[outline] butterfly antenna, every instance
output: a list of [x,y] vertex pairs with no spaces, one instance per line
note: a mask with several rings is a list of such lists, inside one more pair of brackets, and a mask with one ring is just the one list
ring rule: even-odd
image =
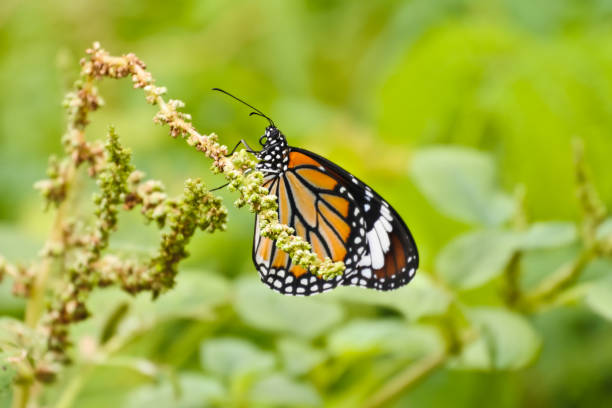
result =
[[274,122],[266,115],[261,111],[243,100],[233,95],[226,91],[219,88],[212,88],[212,90],[218,91],[223,93],[229,96],[247,106],[255,110],[255,112],[251,112],[249,116],[254,115],[254,114],[262,117],[268,120],[271,126],[275,126]]

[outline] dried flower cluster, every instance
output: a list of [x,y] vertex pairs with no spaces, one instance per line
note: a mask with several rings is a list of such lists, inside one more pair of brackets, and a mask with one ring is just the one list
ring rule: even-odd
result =
[[[0,280],[5,274],[13,277],[13,293],[27,298],[26,325],[18,330],[36,333],[36,348],[24,340],[28,336],[17,336],[16,349],[27,350],[26,357],[20,358],[17,382],[52,381],[61,363],[68,362],[69,326],[88,317],[86,302],[91,291],[97,287],[118,286],[132,294],[148,290],[155,297],[174,285],[179,262],[188,256],[186,246],[197,229],[212,232],[225,229],[227,213],[220,200],[207,190],[200,180],[186,180],[182,197],[168,198],[160,181],[144,179],[144,174],[131,164],[131,152],[121,145],[117,133],[111,127],[106,141],[89,141],[84,137],[90,114],[104,105],[94,83],[103,77],[116,78],[131,77],[135,88],[143,89],[148,103],[159,106],[154,122],[168,126],[173,137],[181,136],[191,145],[213,160],[211,171],[225,176],[230,190],[240,193],[235,204],[258,214],[262,234],[277,241],[278,246],[289,254],[296,263],[325,278],[336,276],[345,269],[342,263],[319,259],[306,241],[294,235],[293,229],[278,222],[276,199],[262,185],[263,175],[255,169],[256,157],[242,150],[229,157],[227,147],[218,143],[216,135],[202,135],[195,130],[188,114],[178,111],[185,105],[179,100],[164,100],[165,88],[156,86],[144,63],[131,53],[120,57],[111,56],[96,43],[87,53],[89,57],[81,61],[81,77],[63,101],[68,113],[67,129],[62,139],[64,150],[63,157],[50,157],[46,178],[35,185],[45,199],[47,206],[56,208],[51,234],[42,251],[40,261],[29,266],[13,266],[0,257]],[[119,211],[139,208],[146,222],[152,222],[162,231],[159,248],[149,259],[127,259],[108,250],[110,236],[117,227]],[[93,225],[71,215],[78,179],[84,175],[81,168],[96,181],[99,191],[92,197],[95,208]]]
[[214,172],[223,174],[229,182],[230,189],[241,193],[235,205],[242,206],[247,205],[251,211],[259,214],[260,228],[262,235],[277,241],[277,246],[291,257],[293,262],[326,279],[330,279],[344,272],[344,264],[340,262],[332,262],[329,258],[322,260],[312,253],[310,244],[294,234],[294,230],[278,221],[276,198],[268,193],[266,189],[262,187],[263,177],[260,172],[254,171],[256,163],[255,157],[242,150],[229,157],[227,147],[218,143],[217,135],[201,135],[192,125],[190,115],[179,111],[184,105],[183,101],[175,100],[164,101],[163,95],[167,92],[166,88],[156,86],[150,73],[146,71],[146,65],[131,53],[120,57],[111,56],[95,42],[93,48],[86,50],[91,58],[82,61],[84,75],[95,78],[106,76],[113,78],[122,78],[130,75],[135,88],[142,88],[145,92],[147,102],[160,107],[153,120],[157,123],[169,126],[171,135],[184,137],[189,145],[193,146],[213,160],[212,168]]

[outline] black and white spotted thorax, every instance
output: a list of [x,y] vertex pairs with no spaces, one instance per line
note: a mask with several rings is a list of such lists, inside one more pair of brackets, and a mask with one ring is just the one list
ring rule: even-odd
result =
[[257,158],[261,161],[257,164],[256,169],[265,173],[279,174],[282,172],[287,170],[289,159],[289,148],[285,136],[281,133],[279,129],[274,126],[268,126],[264,135],[260,137],[260,142],[264,148],[256,154]]

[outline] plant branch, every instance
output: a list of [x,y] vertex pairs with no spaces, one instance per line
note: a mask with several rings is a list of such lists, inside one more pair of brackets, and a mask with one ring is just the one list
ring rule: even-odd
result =
[[345,268],[343,262],[334,262],[328,258],[321,260],[312,251],[311,244],[295,234],[294,229],[280,223],[278,217],[276,197],[269,194],[267,189],[263,187],[263,174],[255,169],[256,159],[244,150],[227,157],[228,147],[218,143],[216,134],[202,135],[196,130],[191,122],[191,116],[178,110],[184,106],[183,102],[171,99],[167,101],[162,97],[167,91],[165,87],[156,86],[153,77],[146,69],[146,65],[132,53],[118,57],[109,55],[98,43],[94,43],[93,48],[86,50],[90,57],[81,61],[83,76],[99,79],[103,77],[120,78],[130,76],[135,88],[142,88],[145,92],[147,102],[159,106],[159,111],[154,118],[155,123],[168,125],[172,137],[180,136],[186,139],[187,143],[203,153],[213,161],[213,171],[224,175],[229,182],[229,189],[240,193],[241,197],[235,202],[238,207],[247,205],[251,211],[258,214],[259,226],[261,235],[276,241],[277,247],[288,254],[294,263],[325,279],[330,279],[341,274]]
[[582,215],[580,226],[583,248],[576,259],[562,266],[538,285],[535,289],[525,295],[520,303],[523,310],[533,312],[554,302],[557,296],[571,285],[576,282],[588,264],[603,252],[603,245],[597,240],[597,230],[606,217],[607,210],[599,196],[595,187],[589,176],[587,167],[584,157],[584,147],[581,140],[577,139],[573,143],[576,192]]
[[368,400],[363,407],[372,408],[376,408],[385,406],[400,395],[403,392],[428,376],[445,363],[448,355],[445,351],[428,355],[410,366],[391,380]]
[[[87,53],[89,57],[81,60],[81,74],[72,91],[67,94],[64,104],[68,112],[67,128],[62,138],[64,153],[62,158],[51,157],[47,171],[48,177],[35,185],[46,200],[46,206],[56,208],[51,230],[39,262],[27,267],[16,267],[1,260],[0,275],[13,275],[15,293],[28,298],[25,319],[27,325],[45,334],[47,347],[34,352],[42,354],[37,358],[29,356],[31,375],[19,382],[15,390],[14,406],[27,406],[34,379],[44,382],[52,381],[58,369],[57,363],[67,363],[68,326],[89,316],[85,301],[94,288],[117,284],[130,293],[148,290],[156,296],[173,286],[178,263],[188,255],[185,248],[196,228],[212,232],[225,227],[226,212],[219,199],[206,190],[199,180],[188,180],[182,199],[167,199],[160,182],[154,181],[142,182],[143,174],[135,170],[129,162],[131,153],[120,146],[117,135],[111,130],[106,147],[99,141],[86,141],[85,134],[90,114],[104,104],[95,85],[102,78],[131,78],[135,88],[143,89],[148,103],[160,107],[153,121],[169,127],[171,136],[180,136],[212,160],[212,172],[224,175],[229,182],[229,190],[240,192],[237,207],[245,206],[258,215],[258,226],[263,236],[276,241],[277,247],[289,254],[294,263],[325,279],[342,274],[344,263],[318,258],[311,250],[310,244],[296,234],[293,229],[279,222],[276,200],[263,185],[263,174],[255,170],[257,159],[243,149],[229,157],[227,147],[218,143],[216,134],[202,135],[192,125],[190,115],[179,111],[184,105],[180,100],[164,100],[165,88],[156,86],[144,63],[133,54],[112,57],[96,43]],[[121,259],[115,255],[101,253],[108,247],[110,235],[116,228],[119,205],[128,210],[139,205],[146,219],[168,230],[163,232],[159,252],[146,263]],[[67,197],[75,195],[78,170],[85,163],[90,177],[96,178],[101,191],[94,200],[96,207],[96,224],[91,229],[69,215]],[[53,276],[61,286],[49,282]]]
[[543,281],[534,289],[525,295],[521,301],[521,308],[528,312],[534,312],[554,301],[559,294],[577,281],[587,265],[597,256],[598,252],[597,247],[590,247],[582,250],[576,259],[562,266],[556,271]]

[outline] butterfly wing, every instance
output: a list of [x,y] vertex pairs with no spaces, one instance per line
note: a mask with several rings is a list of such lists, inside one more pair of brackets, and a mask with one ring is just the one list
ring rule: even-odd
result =
[[[378,194],[363,182],[332,162],[314,153],[298,148],[291,148],[294,152],[302,154],[319,162],[326,172],[340,183],[348,192],[348,196],[360,211],[360,215],[354,215],[364,219],[363,225],[366,237],[366,251],[357,259],[357,263],[345,272],[344,285],[357,285],[382,290],[393,289],[406,284],[412,279],[418,267],[419,259],[417,248],[412,235],[402,219],[392,207]],[[347,265],[351,264],[346,260]]]
[[343,275],[329,281],[323,280],[292,263],[288,255],[277,248],[272,240],[260,236],[256,221],[253,254],[253,260],[260,274],[262,281],[273,289],[285,294],[309,295],[332,289],[338,285],[355,285],[384,290],[394,289],[407,283],[413,276],[418,265],[418,255],[415,243],[405,224],[392,207],[365,184],[343,169],[326,159],[306,150],[290,147],[288,167],[279,175],[268,175],[264,184],[278,199],[280,221],[296,229],[296,234],[309,242],[317,255],[322,259],[328,257],[335,261],[343,261],[347,267]]
[[[338,182],[319,168],[319,164],[305,156],[295,156],[290,153],[290,159],[286,171],[279,175],[268,175],[263,182],[270,193],[277,196],[279,216],[281,222],[294,228],[297,235],[310,243],[314,252],[322,259],[328,257],[335,261],[345,261],[349,251],[357,249],[348,245],[354,235],[359,233],[359,229],[353,229],[350,223],[350,214],[354,206],[347,196],[340,193],[341,186]],[[277,248],[275,242],[259,235],[258,218],[255,225],[253,260],[260,274],[261,280],[271,288],[283,294],[298,295],[310,295],[332,289],[342,282],[343,275],[331,280],[323,280],[298,265],[293,264],[288,254]]]

